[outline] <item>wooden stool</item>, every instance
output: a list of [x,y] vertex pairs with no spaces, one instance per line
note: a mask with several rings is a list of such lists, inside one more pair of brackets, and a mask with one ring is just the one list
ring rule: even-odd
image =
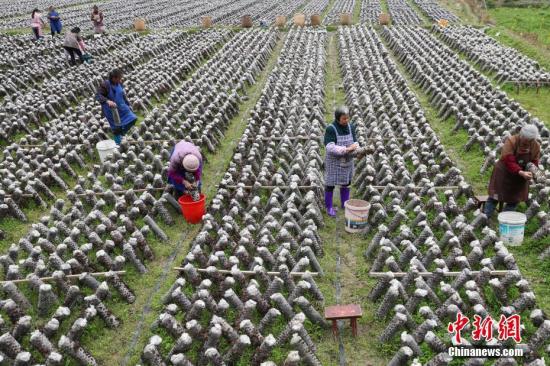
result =
[[[479,209],[483,212],[484,207],[489,197],[488,195],[477,195],[473,197],[476,201]],[[499,200],[498,206],[498,210],[499,212],[502,211],[503,206],[504,202],[500,202]]]
[[362,317],[362,310],[360,306],[355,304],[351,304],[347,305],[338,305],[327,307],[325,310],[325,318],[328,320],[332,320],[332,328],[334,336],[337,336],[338,334],[337,320],[344,319],[350,319],[350,324],[352,329],[352,333],[355,338],[357,335],[357,318]]
[[474,198],[477,204],[479,209],[483,211],[484,206],[487,201],[489,197],[488,195],[475,195]]

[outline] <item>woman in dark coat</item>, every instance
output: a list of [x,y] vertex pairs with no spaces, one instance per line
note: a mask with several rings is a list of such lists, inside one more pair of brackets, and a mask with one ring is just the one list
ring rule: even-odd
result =
[[491,217],[498,202],[506,202],[503,211],[514,211],[519,203],[528,200],[529,183],[533,176],[528,167],[529,163],[538,166],[540,155],[540,145],[537,141],[539,134],[536,125],[524,125],[518,135],[513,135],[506,140],[502,149],[501,156],[493,170],[489,185],[488,193],[489,197],[485,205],[484,212],[488,217]]

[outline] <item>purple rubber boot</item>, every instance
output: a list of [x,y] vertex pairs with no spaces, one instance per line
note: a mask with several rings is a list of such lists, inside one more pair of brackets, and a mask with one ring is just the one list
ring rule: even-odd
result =
[[348,187],[340,187],[340,193],[341,207],[344,208],[344,205],[347,200],[349,200],[350,196],[350,188]]
[[328,215],[332,217],[334,217],[336,216],[336,212],[333,207],[333,191],[325,191],[325,205],[327,212]]

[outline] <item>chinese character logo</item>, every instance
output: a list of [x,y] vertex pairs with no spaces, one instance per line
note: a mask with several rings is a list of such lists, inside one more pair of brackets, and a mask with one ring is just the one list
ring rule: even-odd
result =
[[[505,340],[512,338],[517,343],[521,343],[521,319],[520,315],[512,315],[508,317],[501,315],[498,325],[498,340]],[[490,342],[493,338],[493,333],[494,321],[490,315],[482,319],[479,315],[474,315],[473,329],[472,334],[472,339],[476,341],[484,339]],[[448,324],[448,328],[449,333],[454,333],[453,336],[456,344],[462,344],[462,339],[461,332],[471,320],[459,312],[456,317],[456,321]]]
[[511,338],[517,343],[521,343],[521,328],[520,330],[521,319],[520,315],[512,315],[508,317],[501,315],[498,325],[498,340],[505,340]]
[[461,335],[461,331],[469,322],[469,321],[468,317],[463,316],[462,313],[458,312],[456,321],[448,324],[448,329],[449,333],[455,333],[454,337],[455,341],[458,345],[462,343]]

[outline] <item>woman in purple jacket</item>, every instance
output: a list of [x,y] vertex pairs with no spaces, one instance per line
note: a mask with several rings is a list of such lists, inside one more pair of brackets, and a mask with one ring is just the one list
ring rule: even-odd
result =
[[191,143],[186,141],[179,141],[175,146],[170,158],[170,163],[168,171],[168,182],[174,186],[178,194],[178,197],[186,193],[192,196],[194,201],[198,201],[200,197],[201,181],[203,162],[202,156],[198,147]]

